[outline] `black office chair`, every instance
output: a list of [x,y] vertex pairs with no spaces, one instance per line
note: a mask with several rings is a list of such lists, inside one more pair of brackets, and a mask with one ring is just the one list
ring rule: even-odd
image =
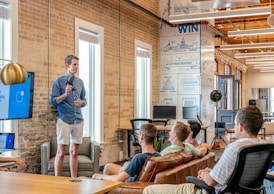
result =
[[[159,143],[159,139],[164,145],[165,143],[168,139],[169,137],[169,133],[167,131],[163,130],[162,131],[158,131],[157,134],[157,139]],[[170,119],[154,119],[153,118],[152,123],[156,125],[161,125],[166,126],[169,120]]]
[[170,119],[154,119],[153,118],[152,123],[156,125],[161,125],[166,126],[169,120]]
[[210,145],[212,145],[209,147],[212,147],[216,141],[217,139],[221,140],[226,144],[227,144],[225,140],[224,140],[222,136],[224,136],[226,133],[225,122],[215,122],[215,136],[212,141]]
[[[221,194],[229,192],[232,193],[247,193],[260,194],[261,192],[265,193],[263,183],[265,177],[269,167],[272,161],[272,158],[274,154],[274,144],[263,143],[265,144],[259,144],[246,146],[239,149],[237,156],[236,164],[231,176],[220,191],[217,193]],[[210,194],[215,194],[215,190],[214,187],[209,186],[203,181],[195,177],[191,176],[186,177],[187,182],[193,183],[198,187],[206,190]]]
[[133,146],[140,146],[138,139],[138,136],[140,132],[140,128],[142,124],[148,123],[152,123],[152,119],[142,118],[135,118],[130,120],[132,128],[131,135],[130,133],[131,140],[133,144]]

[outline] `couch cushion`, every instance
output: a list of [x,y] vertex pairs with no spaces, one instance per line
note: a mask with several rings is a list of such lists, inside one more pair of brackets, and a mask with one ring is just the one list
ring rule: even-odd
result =
[[[78,169],[81,170],[94,170],[92,169],[93,167],[93,162],[89,157],[82,155],[78,155]],[[70,171],[69,158],[70,157],[69,155],[65,155],[63,163],[63,171]],[[48,170],[50,171],[54,171],[54,163],[55,157],[54,157],[50,159],[48,163]]]
[[179,151],[181,152],[172,153],[164,156],[158,157],[150,157],[148,158],[143,166],[142,170],[139,175],[137,180],[140,181],[146,182],[150,182],[154,181],[155,175],[160,171],[164,170],[168,168],[171,168],[177,165],[188,162],[188,161],[192,160],[193,156],[192,153],[191,153],[187,151]]
[[[91,152],[91,141],[90,137],[83,137],[82,140],[82,144],[80,144],[79,148],[78,155],[81,155],[90,156]],[[54,157],[56,155],[57,147],[57,140],[56,136],[52,136],[54,137],[51,137],[50,142],[51,143],[50,146],[50,154],[51,154],[50,158]],[[66,148],[66,154],[69,155],[69,149],[70,145],[69,144]]]

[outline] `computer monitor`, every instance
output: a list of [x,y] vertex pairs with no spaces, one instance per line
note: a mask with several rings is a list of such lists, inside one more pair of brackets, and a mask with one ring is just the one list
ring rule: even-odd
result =
[[153,108],[153,118],[156,119],[176,119],[176,106],[159,105],[154,105]]
[[197,107],[195,106],[189,106],[187,107],[182,107],[183,120],[184,119],[197,119]]

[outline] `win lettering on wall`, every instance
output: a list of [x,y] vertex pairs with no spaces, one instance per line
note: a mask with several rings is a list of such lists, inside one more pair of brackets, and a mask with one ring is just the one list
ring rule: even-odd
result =
[[178,24],[178,29],[179,33],[189,33],[200,32],[199,28],[200,24],[180,24],[179,26]]

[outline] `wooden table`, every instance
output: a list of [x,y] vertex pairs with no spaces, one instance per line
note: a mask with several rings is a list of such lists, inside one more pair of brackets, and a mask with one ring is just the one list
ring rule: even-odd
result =
[[[132,128],[131,126],[122,126],[117,129],[120,131],[127,131],[127,136],[128,152],[128,158],[130,158],[130,135]],[[158,131],[169,131],[172,127],[174,125],[165,125],[167,126],[159,125],[155,125]],[[207,128],[210,126],[203,126],[205,125],[201,126],[201,130],[205,131],[204,132],[204,141],[206,144],[207,138]]]
[[[117,182],[101,180],[97,180],[89,178],[82,178],[75,179],[68,177],[63,177],[59,176],[59,177],[47,175],[31,174],[26,173],[10,172],[6,172],[0,171],[0,175],[1,179],[0,184],[0,193],[7,194],[63,194],[61,193],[68,194],[101,194],[106,193],[111,190],[120,186],[123,182]],[[72,182],[76,180],[81,182]]]

